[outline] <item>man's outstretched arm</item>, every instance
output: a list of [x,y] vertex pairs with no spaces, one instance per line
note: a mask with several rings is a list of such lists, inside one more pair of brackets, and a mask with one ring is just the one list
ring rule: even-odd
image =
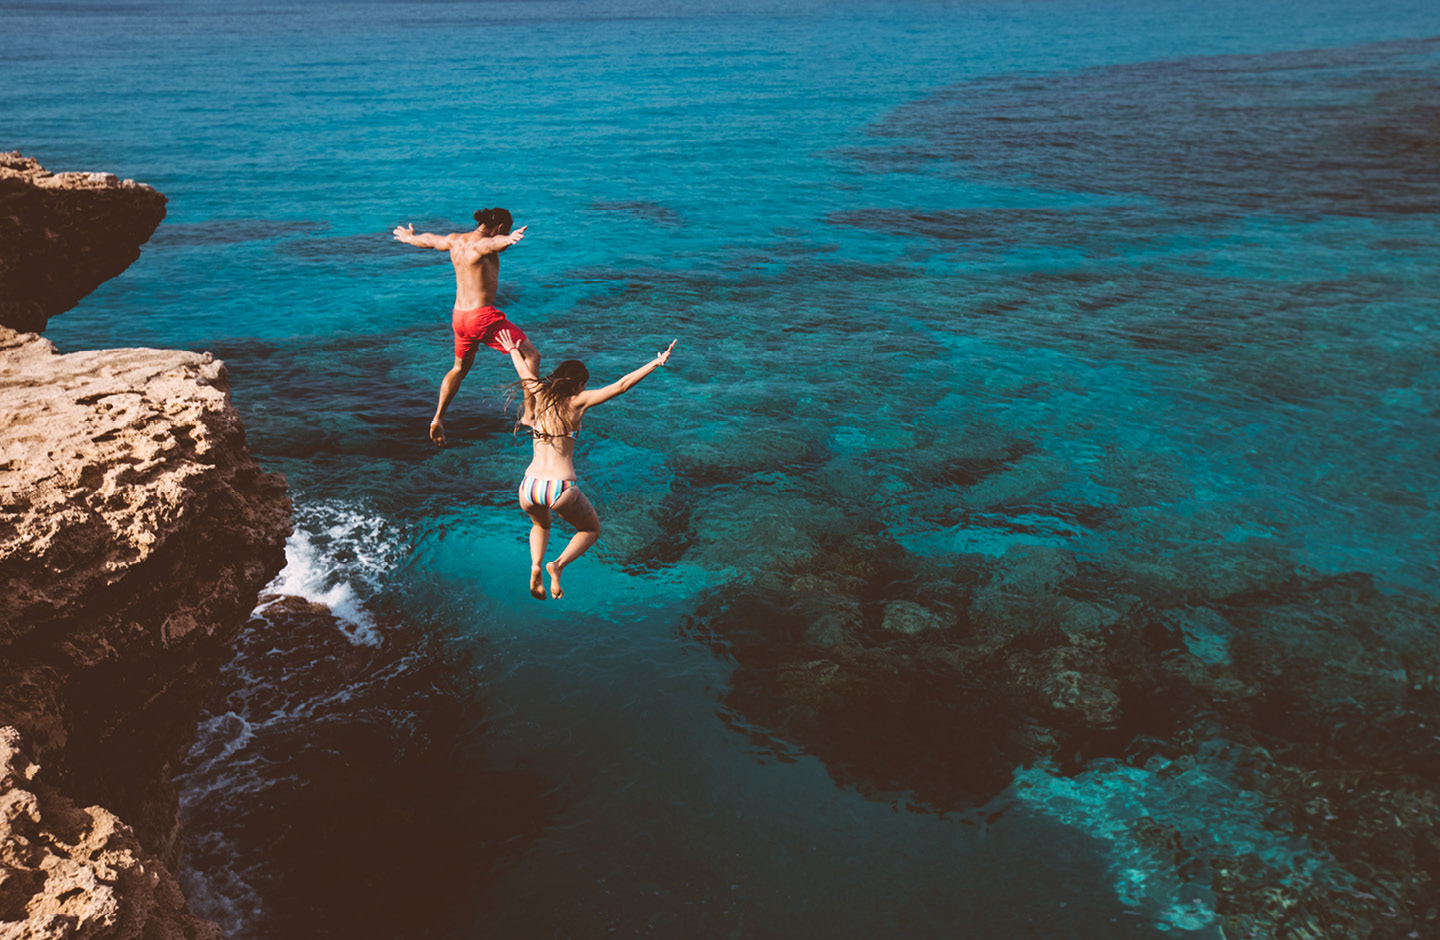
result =
[[451,235],[442,236],[429,233],[416,233],[412,224],[405,226],[396,226],[393,231],[394,239],[416,247],[431,248],[442,250],[449,250],[451,246]]
[[500,253],[517,243],[522,239],[528,226],[523,226],[506,235],[493,236],[476,240],[470,243],[482,254]]

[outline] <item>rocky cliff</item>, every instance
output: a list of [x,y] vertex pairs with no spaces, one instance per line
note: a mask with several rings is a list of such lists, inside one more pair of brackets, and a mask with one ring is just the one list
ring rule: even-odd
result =
[[[0,810],[0,937],[207,937],[215,929],[186,911],[172,874],[180,851],[171,765],[190,742],[209,674],[228,651],[226,642],[245,621],[261,588],[283,567],[290,508],[283,477],[263,472],[247,451],[243,426],[229,399],[226,367],[205,353],[136,349],[60,353],[41,336],[0,327],[0,642]],[[48,195],[62,222],[132,257],[154,221],[106,229],[113,206],[94,202],[88,175],[73,185],[74,204],[63,201],[60,188]],[[91,268],[85,246],[46,236],[50,251],[69,254],[34,265],[50,272]],[[17,268],[7,240],[0,244],[1,275]]]
[[141,846],[131,830],[102,806],[80,807],[38,777],[40,768],[22,752],[19,732],[8,727],[0,729],[0,868],[0,937],[45,940],[73,937],[146,937],[155,940],[217,940],[222,935],[216,926],[194,916],[169,869]]
[[71,308],[103,282],[119,274],[139,257],[139,250],[165,216],[166,198],[153,188],[104,173],[50,173],[35,160],[13,152],[0,152],[0,325],[21,331],[42,332],[50,318]]

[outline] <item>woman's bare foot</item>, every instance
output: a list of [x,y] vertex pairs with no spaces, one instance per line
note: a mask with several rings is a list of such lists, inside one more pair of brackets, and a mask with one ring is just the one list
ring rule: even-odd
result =
[[431,421],[429,434],[431,439],[436,445],[444,447],[446,441],[443,422],[440,418],[436,418]]
[[545,568],[550,577],[550,590],[552,598],[560,599],[563,595],[563,590],[561,586],[560,575],[560,569],[555,562],[546,563]]
[[540,566],[536,565],[531,567],[530,582],[530,593],[535,599],[544,600],[546,596],[543,583],[542,570]]

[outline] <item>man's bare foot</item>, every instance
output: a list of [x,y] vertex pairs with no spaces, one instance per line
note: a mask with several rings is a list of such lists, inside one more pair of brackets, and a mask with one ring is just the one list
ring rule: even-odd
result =
[[446,441],[443,423],[442,419],[436,418],[430,423],[430,439],[438,446],[445,446]]
[[545,568],[550,577],[550,593],[553,598],[558,599],[563,596],[563,590],[561,586],[560,575],[560,569],[555,562],[546,563]]
[[545,593],[542,575],[542,570],[540,566],[536,565],[531,567],[530,584],[530,594],[536,599],[541,600],[545,600]]

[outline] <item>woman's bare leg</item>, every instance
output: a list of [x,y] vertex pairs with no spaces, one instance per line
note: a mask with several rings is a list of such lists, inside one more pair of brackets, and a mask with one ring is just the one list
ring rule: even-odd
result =
[[552,522],[549,508],[541,504],[528,503],[522,496],[521,506],[530,518],[532,523],[529,538],[531,560],[530,581],[530,593],[535,599],[544,600],[545,594],[542,576],[542,565]]
[[576,532],[558,558],[544,566],[549,575],[551,596],[557,599],[563,596],[563,589],[561,585],[561,571],[593,546],[600,536],[600,523],[598,515],[586,496],[578,489],[572,489],[560,497],[551,507],[557,515],[576,528]]

